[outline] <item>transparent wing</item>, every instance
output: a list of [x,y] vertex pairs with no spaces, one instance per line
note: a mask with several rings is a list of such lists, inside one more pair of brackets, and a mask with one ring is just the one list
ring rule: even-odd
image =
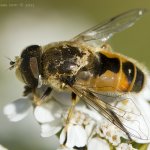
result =
[[109,39],[116,33],[120,32],[134,25],[136,21],[140,19],[146,11],[145,9],[133,9],[135,10],[131,10],[116,16],[108,20],[93,27],[85,31],[73,38],[73,40],[78,40],[87,42],[88,41],[95,40],[99,40],[101,42],[105,42]]
[[91,106],[97,111],[101,114],[112,123],[122,130],[122,131],[126,133],[127,137],[131,140],[131,139],[136,141],[137,142],[143,143],[150,142],[150,130],[149,132],[150,127],[150,123],[146,117],[142,114],[140,109],[137,107],[136,102],[135,104],[136,98],[134,96],[130,96],[124,93],[125,94],[116,95],[118,96],[112,96],[113,100],[116,97],[116,101],[112,102],[114,103],[108,103],[106,100],[111,97],[110,94],[107,98],[107,95],[103,94],[94,93],[94,92],[90,90],[86,87],[73,86],[72,89],[76,94],[84,100],[87,104]]

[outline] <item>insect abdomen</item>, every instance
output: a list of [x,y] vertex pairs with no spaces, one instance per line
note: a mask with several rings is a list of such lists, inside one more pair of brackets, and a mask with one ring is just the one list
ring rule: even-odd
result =
[[126,90],[126,91],[139,92],[141,91],[144,84],[144,77],[145,77],[143,72],[135,65],[131,62],[129,61],[125,61],[127,62],[122,62],[122,69],[123,75],[124,73],[126,78],[124,79],[127,80],[129,86],[128,87]]
[[139,68],[122,56],[119,55],[115,53],[100,52],[98,53],[99,61],[98,74],[96,78],[96,82],[94,83],[97,88],[97,90],[108,91],[113,91],[126,92],[130,91],[133,92],[137,92],[141,91],[144,84],[145,77],[144,74]]

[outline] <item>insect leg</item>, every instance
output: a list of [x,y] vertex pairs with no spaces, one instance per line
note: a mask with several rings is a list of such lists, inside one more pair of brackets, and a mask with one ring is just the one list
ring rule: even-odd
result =
[[24,86],[23,96],[28,96],[31,92],[32,94],[32,88],[26,85],[27,86]]
[[40,88],[35,89],[34,93],[33,94],[33,100],[35,105],[40,105],[47,100],[46,98],[51,94],[52,90],[52,88],[50,87],[46,87],[46,90],[43,86]]
[[72,94],[72,104],[70,108],[69,109],[68,115],[66,120],[66,124],[68,124],[73,114],[74,109],[76,104],[77,104],[79,100],[77,96],[73,91]]
[[52,88],[50,87],[48,87],[41,97],[41,100],[43,100],[48,96],[49,96],[52,90]]

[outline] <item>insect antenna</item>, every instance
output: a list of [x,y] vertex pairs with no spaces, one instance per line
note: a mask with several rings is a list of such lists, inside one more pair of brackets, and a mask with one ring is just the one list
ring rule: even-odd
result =
[[15,61],[14,61],[10,58],[6,56],[5,57],[6,59],[10,61],[10,63],[9,61],[10,67],[7,69],[12,70],[13,69],[15,65]]

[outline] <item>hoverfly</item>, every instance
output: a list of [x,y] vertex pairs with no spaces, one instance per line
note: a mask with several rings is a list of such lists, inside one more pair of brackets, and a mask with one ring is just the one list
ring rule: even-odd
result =
[[[148,126],[143,116],[136,106],[136,99],[132,95],[141,93],[145,88],[147,81],[147,71],[140,66],[136,61],[120,54],[112,51],[110,46],[106,42],[114,35],[132,26],[147,11],[144,9],[134,9],[116,16],[105,22],[97,25],[85,31],[68,41],[64,41],[52,43],[45,46],[33,45],[24,49],[19,57],[16,57],[15,61],[10,62],[11,68],[16,68],[16,76],[26,84],[25,88],[24,95],[33,94],[33,100],[37,106],[39,104],[54,90],[61,91],[67,90],[72,92],[72,99],[73,103],[68,115],[68,122],[71,115],[71,113],[74,107],[77,102],[77,98],[81,98],[85,103],[91,106],[124,132],[130,140],[133,139],[139,139],[145,141],[149,140],[149,133],[143,133],[140,122],[142,119],[142,126]],[[129,106],[124,108],[119,107],[120,103],[124,104],[133,105],[136,110],[133,113],[133,109],[128,110]],[[38,96],[37,89],[43,90],[42,96]],[[137,124],[137,128],[131,128],[133,123]],[[127,126],[129,122],[131,126]]]

